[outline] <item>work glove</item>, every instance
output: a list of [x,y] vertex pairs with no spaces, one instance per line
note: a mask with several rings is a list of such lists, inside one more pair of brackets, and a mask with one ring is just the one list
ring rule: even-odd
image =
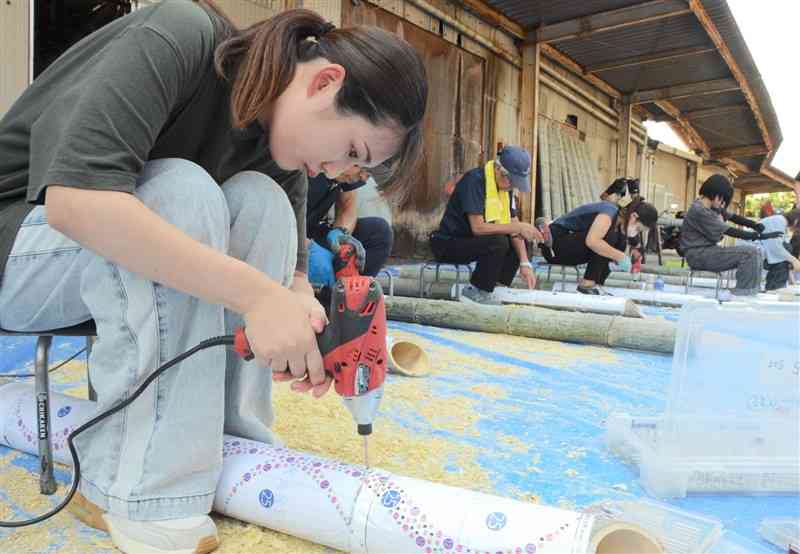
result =
[[784,236],[784,232],[780,231],[771,231],[773,232],[763,233],[759,233],[759,240],[764,240],[783,237]]
[[363,272],[366,255],[365,249],[360,241],[342,229],[337,227],[328,232],[326,239],[331,250],[334,254],[338,254],[340,249],[343,244],[349,244],[353,246],[355,250],[359,272]]
[[628,273],[631,272],[632,267],[632,263],[631,258],[626,254],[623,259],[614,263],[615,269],[617,271]]
[[321,246],[316,242],[312,240],[309,246],[309,270],[308,277],[310,284],[318,286],[333,286],[335,283],[335,278],[333,266],[334,254],[329,250]]
[[750,231],[746,231],[735,227],[728,227],[724,232],[725,235],[733,237],[739,239],[753,241],[762,239],[758,233]]
[[758,233],[762,233],[765,229],[764,225],[760,223],[745,217],[736,214],[725,212],[722,218],[737,225],[741,225],[749,228],[753,230]]

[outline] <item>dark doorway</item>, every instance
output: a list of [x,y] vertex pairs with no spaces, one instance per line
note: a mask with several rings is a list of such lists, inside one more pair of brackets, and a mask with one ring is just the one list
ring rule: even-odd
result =
[[86,36],[115,19],[131,12],[136,6],[136,0],[35,0],[34,53],[34,78],[42,72],[54,61],[71,46]]

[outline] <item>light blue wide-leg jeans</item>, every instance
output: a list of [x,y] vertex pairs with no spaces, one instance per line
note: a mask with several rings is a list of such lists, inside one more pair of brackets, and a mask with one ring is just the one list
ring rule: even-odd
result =
[[[102,509],[132,519],[153,521],[209,513],[222,465],[221,450],[223,432],[272,443],[271,372],[221,346],[203,350],[167,371],[129,407],[80,435],[78,443],[82,469],[81,492]],[[91,381],[98,394],[99,409],[105,409],[129,395],[141,381],[159,365],[210,337],[231,333],[242,321],[240,315],[138,276],[85,249],[48,225],[45,206],[35,207],[18,233],[0,288],[0,327],[11,330],[34,331],[68,326],[94,318],[99,334],[90,359]],[[294,213],[284,191],[270,178],[257,172],[241,172],[219,186],[200,166],[186,160],[164,159],[147,162],[135,194],[147,207],[200,242],[249,263],[285,286],[290,286],[296,261],[297,239]]]

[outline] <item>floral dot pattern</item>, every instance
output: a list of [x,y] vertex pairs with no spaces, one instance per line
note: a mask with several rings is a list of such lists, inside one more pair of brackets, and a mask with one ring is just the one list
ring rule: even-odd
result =
[[[268,472],[287,467],[299,470],[315,483],[319,490],[334,506],[337,512],[347,526],[352,525],[351,516],[345,509],[334,488],[332,475],[348,476],[359,480],[363,488],[361,494],[374,494],[377,501],[374,509],[386,510],[399,529],[420,552],[427,554],[535,554],[546,548],[548,544],[570,530],[570,523],[565,523],[533,541],[501,551],[492,551],[477,549],[470,545],[460,543],[457,537],[448,536],[447,532],[436,525],[435,521],[425,513],[424,507],[416,505],[400,484],[395,483],[391,475],[377,470],[364,471],[347,464],[318,458],[282,448],[274,448],[249,441],[226,439],[223,446],[223,457],[246,455],[257,455],[262,461],[249,468],[231,488],[225,497],[224,506],[239,492],[244,484]],[[504,512],[495,511],[487,513],[485,523],[488,529],[498,531],[506,527],[510,520]],[[269,489],[262,489],[259,494],[259,502],[264,509],[270,509],[276,500],[275,494]]]

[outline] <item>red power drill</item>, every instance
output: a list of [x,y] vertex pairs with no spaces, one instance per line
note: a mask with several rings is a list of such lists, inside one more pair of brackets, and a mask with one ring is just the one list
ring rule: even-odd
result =
[[358,260],[355,247],[349,243],[341,245],[333,263],[334,273],[337,279],[344,277],[354,277],[359,275]]
[[[336,271],[337,281],[333,288],[328,313],[329,323],[317,338],[318,346],[323,358],[324,370],[333,377],[335,390],[340,396],[356,422],[358,433],[365,437],[365,465],[368,465],[366,437],[372,432],[372,424],[382,398],[387,365],[386,318],[384,299],[381,286],[374,278],[358,275],[355,251],[351,245],[342,245],[338,259],[344,261]],[[246,359],[252,359],[253,355],[243,329],[239,328],[235,334],[234,350]]]

